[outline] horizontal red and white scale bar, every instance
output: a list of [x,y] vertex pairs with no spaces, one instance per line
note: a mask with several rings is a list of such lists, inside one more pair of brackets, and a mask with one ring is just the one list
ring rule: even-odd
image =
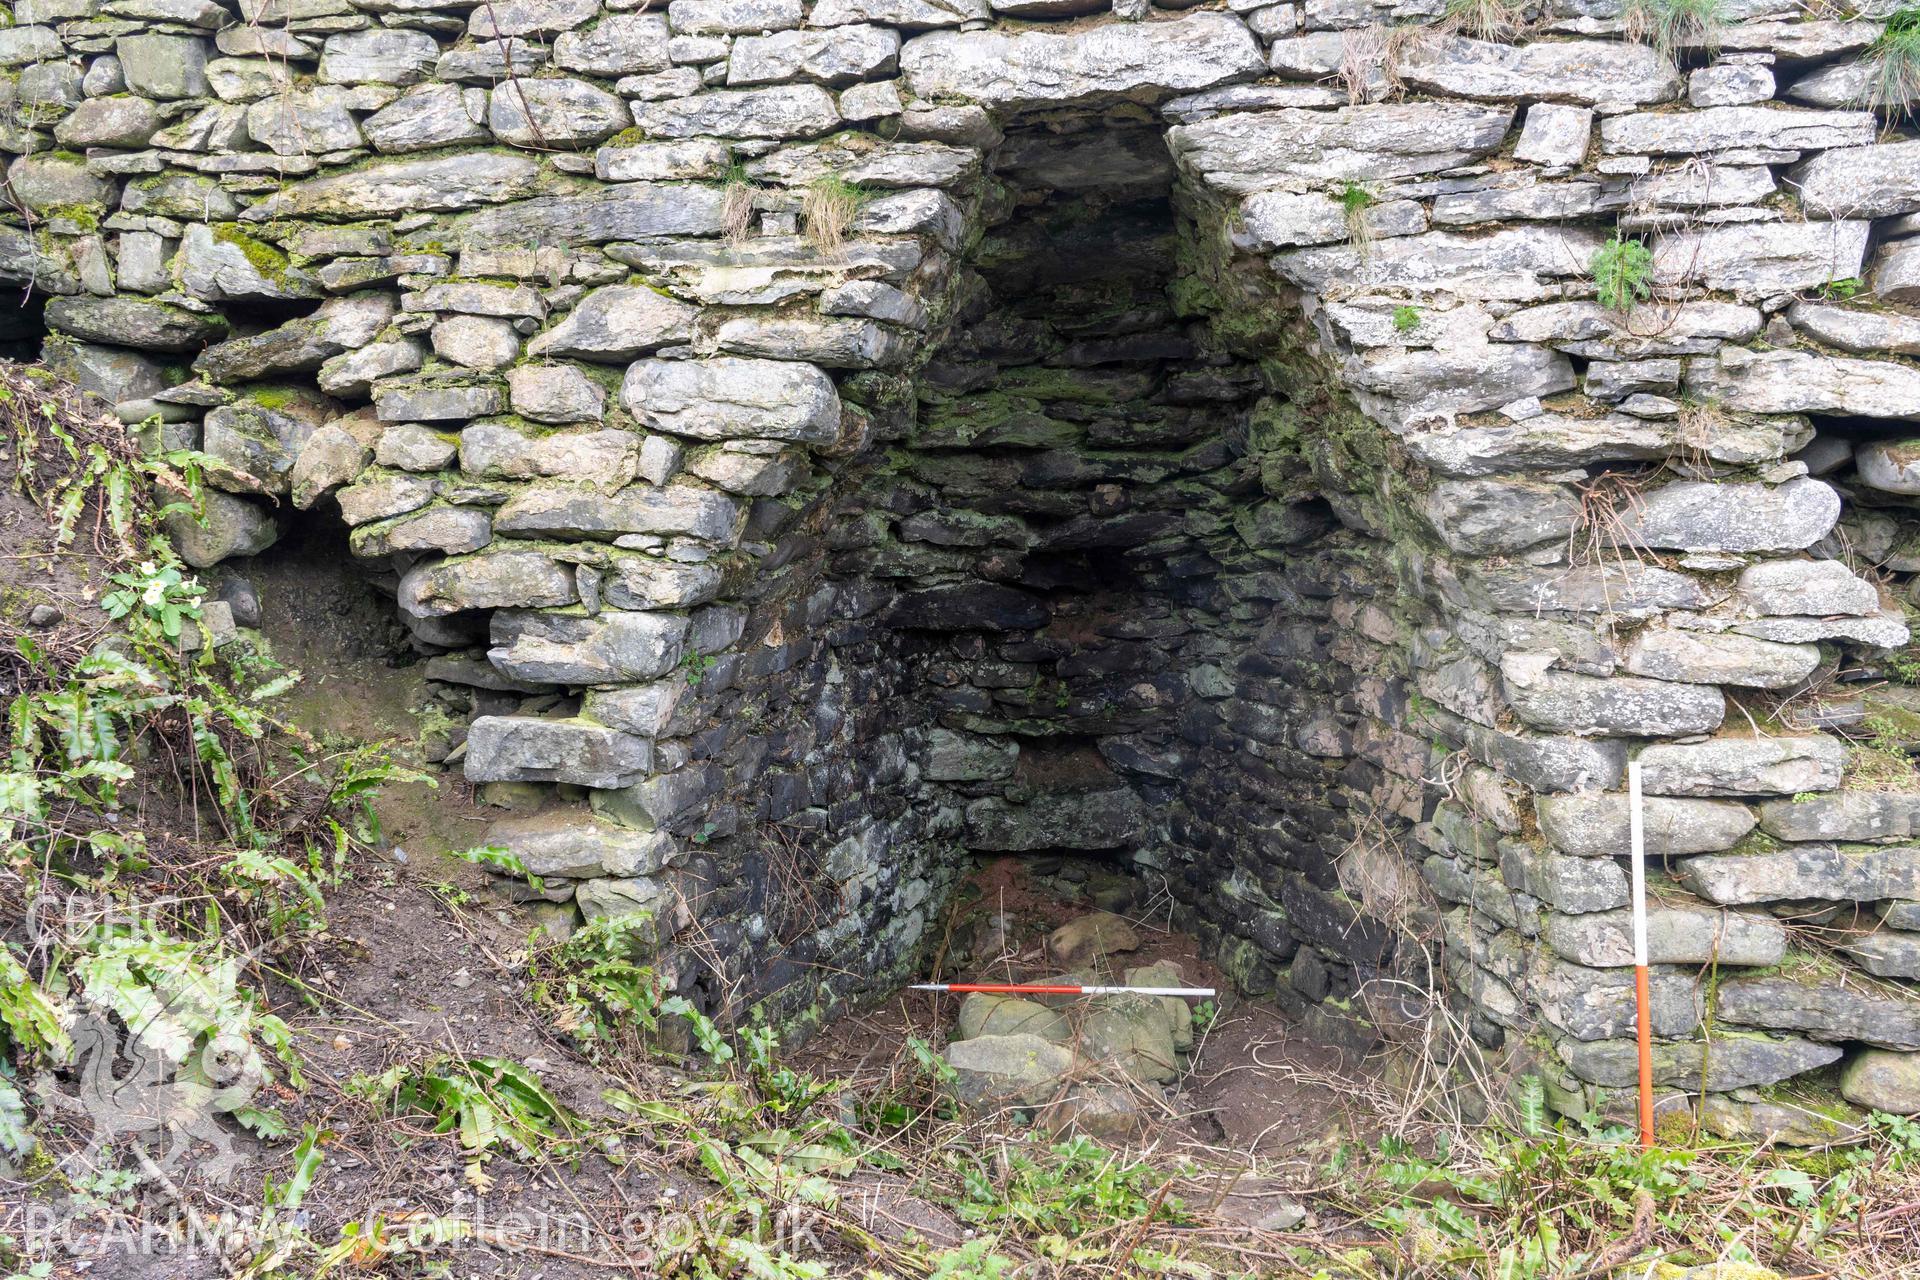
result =
[[1070,995],[1093,996],[1128,994],[1148,996],[1193,997],[1213,997],[1217,989],[1209,988],[1037,984],[951,983],[947,984],[915,984],[911,990],[968,994],[973,993],[1018,995]]

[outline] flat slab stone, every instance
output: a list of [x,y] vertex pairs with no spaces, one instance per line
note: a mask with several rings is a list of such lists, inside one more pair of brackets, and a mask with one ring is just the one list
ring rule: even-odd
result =
[[981,31],[957,32],[937,31],[908,40],[900,52],[900,68],[913,95],[935,100],[956,98],[1011,109],[1074,105],[1119,99],[1151,103],[1233,81],[1258,78],[1267,68],[1258,43],[1242,22],[1224,13],[1195,13],[1168,22],[1105,24],[1070,33]]
[[1717,107],[1685,112],[1638,113],[1611,117],[1601,121],[1601,146],[1607,154],[1635,153],[1660,155],[1693,154],[1751,148],[1794,151],[1861,147],[1873,141],[1879,122],[1871,112],[1802,110],[1788,107],[1749,105]]
[[1893,792],[1849,791],[1802,796],[1796,791],[1794,799],[1767,801],[1760,806],[1761,830],[1786,841],[1865,841],[1908,840],[1920,835],[1920,794]]
[[1612,41],[1567,40],[1511,45],[1467,38],[1429,35],[1413,42],[1394,65],[1394,72],[1403,83],[1419,90],[1443,95],[1503,101],[1542,100],[1586,105],[1609,104],[1640,105],[1670,101],[1681,95],[1685,84],[1670,60],[1650,46]]
[[[1849,752],[1845,742],[1824,735],[1749,739],[1718,738],[1696,743],[1657,743],[1646,748],[1636,757],[1641,766],[1643,789],[1650,795],[1686,796],[1796,795],[1839,787]],[[1849,836],[1799,835],[1787,839],[1862,838]]]
[[1823,481],[1804,477],[1779,485],[1679,481],[1643,495],[1639,503],[1621,516],[1620,539],[1644,547],[1690,551],[1787,551],[1808,548],[1831,531],[1841,512],[1840,494]]
[[[1647,910],[1649,960],[1652,964],[1766,966],[1780,963],[1787,947],[1786,927],[1769,915],[1728,911],[1703,905],[1690,907],[1654,903]],[[1602,969],[1634,965],[1632,912],[1626,910],[1576,915],[1550,914],[1543,937],[1554,952],[1578,964]]]
[[[1656,1084],[1677,1088],[1699,1089],[1705,1068],[1705,1086],[1711,1093],[1773,1084],[1838,1061],[1844,1052],[1838,1047],[1795,1037],[1715,1036],[1710,1049],[1701,1041],[1655,1044],[1653,1054],[1653,1073]],[[1603,1087],[1629,1089],[1638,1081],[1638,1047],[1632,1038],[1595,1041],[1563,1041],[1554,1048],[1576,1076]]]
[[637,831],[603,822],[578,809],[564,809],[496,821],[488,827],[485,844],[501,846],[516,855],[529,873],[537,876],[581,879],[593,877],[649,875],[662,869],[677,852],[677,843],[665,833]]
[[579,719],[550,720],[532,716],[480,716],[470,724],[463,766],[468,781],[561,782],[598,789],[625,787],[645,776],[652,766],[652,741]]
[[1920,140],[1838,148],[1816,155],[1791,172],[1788,180],[1796,186],[1802,204],[1812,215],[1836,218],[1882,218],[1920,210]]
[[1920,898],[1920,848],[1903,846],[1842,848],[1831,844],[1802,844],[1778,852],[1698,856],[1678,863],[1677,876],[1693,891],[1714,902],[1731,905],[1801,899],[1846,902]]
[[[1747,806],[1728,801],[1647,796],[1644,801],[1644,833],[1648,854],[1663,856],[1720,851],[1734,846],[1755,826],[1756,818]],[[1536,798],[1536,810],[1542,834],[1564,853],[1598,857],[1621,856],[1629,850],[1629,806],[1626,794],[1584,792]]]
[[1563,733],[1655,737],[1710,732],[1719,726],[1725,714],[1725,697],[1713,686],[1685,684],[1625,676],[1603,678],[1550,670],[1532,675],[1523,683],[1509,677],[1505,682],[1506,695],[1516,715],[1534,728]]
[[761,439],[827,444],[837,440],[840,424],[840,401],[830,377],[811,364],[751,358],[719,357],[697,361],[640,360],[629,367],[621,389],[621,404],[640,421],[657,430],[702,440]]
[[1803,981],[1790,977],[1736,977],[1723,979],[1717,988],[1717,1015],[1722,1021],[1771,1029],[1800,1032],[1819,1040],[1857,1041],[1891,1050],[1920,1051],[1920,999],[1877,990],[1856,989],[1810,974]]
[[1716,358],[1691,361],[1686,378],[1687,391],[1736,411],[1770,414],[1811,413],[1895,419],[1920,418],[1920,369],[1908,364],[1780,350],[1758,352],[1728,346]]
[[1208,184],[1234,194],[1246,194],[1279,185],[1284,178],[1379,181],[1455,168],[1492,153],[1504,143],[1513,119],[1512,107],[1454,103],[1409,103],[1350,106],[1332,112],[1294,109],[1228,115],[1168,130],[1168,143],[1181,166],[1204,177]]
[[519,681],[581,685],[603,685],[657,679],[673,669],[682,659],[688,627],[687,618],[677,614],[604,610],[595,616],[505,608],[492,616],[489,660],[495,668]]
[[450,211],[520,199],[535,192],[540,169],[536,160],[513,152],[475,151],[430,159],[375,162],[350,172],[303,180],[250,207],[240,215],[249,222],[291,217],[343,222],[393,216],[420,211]]

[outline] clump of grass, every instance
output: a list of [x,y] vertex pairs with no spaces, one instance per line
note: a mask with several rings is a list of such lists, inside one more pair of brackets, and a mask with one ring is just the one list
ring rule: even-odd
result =
[[1599,248],[1590,259],[1589,270],[1595,283],[1598,300],[1607,309],[1624,314],[1651,295],[1653,258],[1648,246],[1636,239],[1624,239],[1615,235]]
[[1349,180],[1335,196],[1342,209],[1349,240],[1364,257],[1372,242],[1372,232],[1366,218],[1367,211],[1377,203],[1375,197],[1361,185]]
[[744,165],[735,162],[725,174],[723,202],[721,214],[724,236],[729,243],[737,245],[747,238],[751,230],[754,214],[754,198],[758,187],[747,174]]
[[1727,24],[1722,0],[1629,0],[1625,10],[1625,32],[1630,39],[1649,44],[1671,61],[1680,47],[1702,46],[1709,54],[1717,52],[1721,33]]
[[1338,77],[1352,104],[1364,103],[1377,89],[1379,98],[1392,97],[1401,90],[1398,67],[1410,41],[1416,36],[1414,29],[1388,26],[1377,23],[1362,27],[1341,32],[1341,61]]
[[1528,26],[1522,5],[1511,0],[1447,0],[1445,11],[1446,26],[1452,30],[1471,37],[1492,41],[1508,41],[1525,32]]
[[868,192],[835,174],[828,174],[809,184],[802,203],[801,213],[805,237],[824,253],[836,253],[843,245],[849,228],[861,205],[870,198]]
[[1912,114],[1914,102],[1920,101],[1920,6],[1901,8],[1889,17],[1881,34],[1863,55],[1863,63],[1872,70],[1862,105]]

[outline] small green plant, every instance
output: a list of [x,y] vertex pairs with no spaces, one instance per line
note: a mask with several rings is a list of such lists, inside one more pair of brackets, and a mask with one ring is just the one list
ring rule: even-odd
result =
[[1864,282],[1855,276],[1829,281],[1819,287],[1818,293],[1823,299],[1838,301],[1852,300],[1864,287]]
[[801,216],[805,237],[821,252],[830,254],[840,252],[849,229],[860,208],[871,196],[866,190],[833,173],[819,178],[808,185],[802,203]]
[[1624,314],[1651,295],[1653,255],[1644,243],[1636,239],[1624,239],[1616,235],[1596,250],[1588,265],[1602,307]]
[[110,580],[117,588],[101,597],[102,610],[117,622],[139,611],[159,625],[162,634],[171,640],[180,638],[184,621],[199,620],[200,602],[205,589],[197,580],[185,577],[178,566],[148,560],[140,562],[132,571],[111,575]]
[[1045,1236],[1072,1237],[1090,1221],[1182,1221],[1187,1213],[1180,1199],[1164,1194],[1165,1176],[1145,1163],[1126,1161],[1087,1137],[1077,1136],[1049,1147],[1007,1149],[1003,1181],[998,1186],[979,1165],[964,1171],[965,1195],[956,1207],[962,1219],[979,1224],[1018,1228]]
[[398,1065],[375,1077],[357,1076],[348,1084],[352,1091],[369,1100],[391,1105],[397,1114],[424,1113],[434,1120],[434,1133],[454,1132],[468,1157],[467,1180],[482,1190],[492,1182],[481,1166],[497,1149],[504,1148],[525,1159],[535,1156],[551,1141],[572,1136],[574,1121],[569,1112],[549,1093],[533,1070],[505,1058],[483,1057],[461,1060],[440,1056],[415,1065]]
[[716,655],[688,652],[682,660],[682,666],[685,672],[688,685],[697,688],[704,678],[706,673],[716,665],[719,659]]
[[1202,1035],[1211,1029],[1218,1016],[1218,1008],[1213,1000],[1207,999],[1199,1002],[1190,1012],[1195,1034]]
[[1721,35],[1727,22],[1723,0],[1629,0],[1625,10],[1626,33],[1631,40],[1651,45],[1670,61],[1681,47],[1703,47],[1709,54],[1717,53]]
[[1392,316],[1392,325],[1395,333],[1402,336],[1411,334],[1419,327],[1422,318],[1418,307],[1403,304],[1395,307]]
[[1920,97],[1920,6],[1908,6],[1895,11],[1886,21],[1882,33],[1865,52],[1862,61],[1872,72],[1861,105],[1912,115]]
[[530,996],[536,1006],[548,1011],[556,1030],[574,1037],[588,1057],[596,1062],[640,1051],[642,1036],[657,1029],[661,997],[657,972],[639,959],[653,950],[656,929],[649,914],[637,914],[591,920],[562,941],[548,946],[529,945]]

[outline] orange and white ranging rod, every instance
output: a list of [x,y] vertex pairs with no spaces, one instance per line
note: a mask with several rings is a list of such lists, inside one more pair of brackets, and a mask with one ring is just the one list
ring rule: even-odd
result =
[[1651,1008],[1649,984],[1649,949],[1645,873],[1645,850],[1641,766],[1636,760],[1628,764],[1632,921],[1637,1025],[1640,1142],[1643,1150],[1650,1150],[1654,1143],[1654,1113],[1651,1044]]
[[915,984],[911,990],[955,993],[1067,995],[1095,996],[1125,994],[1182,997],[1213,997],[1217,991],[1211,988],[1034,984],[950,983],[946,984]]

